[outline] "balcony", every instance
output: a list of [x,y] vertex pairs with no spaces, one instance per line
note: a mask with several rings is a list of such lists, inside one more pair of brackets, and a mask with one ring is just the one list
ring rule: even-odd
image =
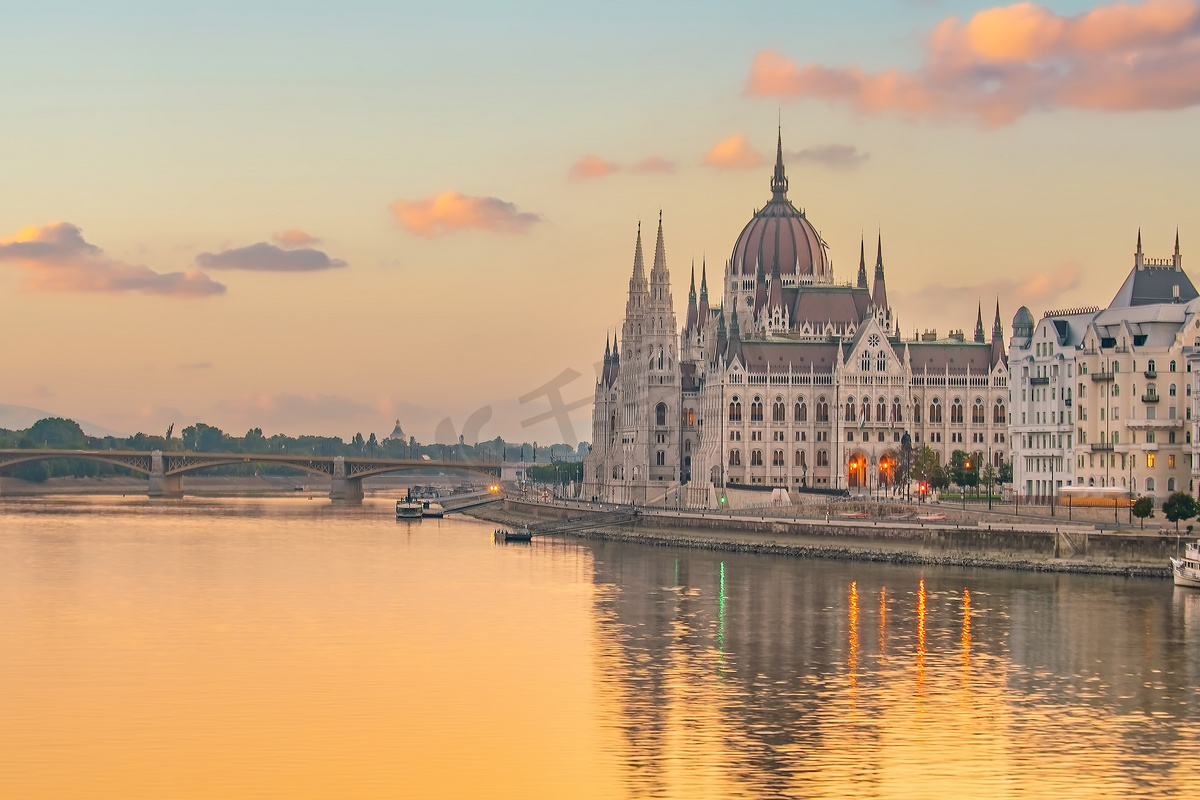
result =
[[1114,372],[1094,372],[1090,373],[1090,377],[1093,382],[1097,382],[1110,381],[1114,380]]
[[1091,452],[1110,452],[1114,450],[1114,445],[1110,442],[1103,442],[1099,443],[1090,444]]
[[1148,370],[1144,372],[1145,378],[1150,379],[1157,379],[1157,374],[1156,370]]
[[1142,403],[1156,403],[1160,401],[1160,396],[1156,394],[1145,394],[1141,396]]
[[1031,377],[1030,380],[1030,384],[1035,386],[1042,385],[1048,385],[1050,381],[1050,377]]

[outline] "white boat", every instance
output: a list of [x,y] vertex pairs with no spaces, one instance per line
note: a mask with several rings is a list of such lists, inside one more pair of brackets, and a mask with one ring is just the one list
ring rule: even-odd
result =
[[420,501],[412,499],[411,490],[404,500],[398,500],[396,504],[396,519],[421,519],[424,514],[423,504]]
[[422,503],[422,516],[426,517],[441,518],[444,514],[444,508],[440,503],[435,500],[424,500]]
[[1200,543],[1190,541],[1186,546],[1184,557],[1180,559],[1170,558],[1173,570],[1174,585],[1200,589]]

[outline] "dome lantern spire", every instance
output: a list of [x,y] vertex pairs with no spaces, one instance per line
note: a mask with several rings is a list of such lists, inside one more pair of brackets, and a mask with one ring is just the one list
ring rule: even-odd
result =
[[770,184],[774,199],[785,199],[788,188],[788,181],[786,176],[782,156],[781,125],[778,130],[777,141],[777,156],[773,175],[771,179]]

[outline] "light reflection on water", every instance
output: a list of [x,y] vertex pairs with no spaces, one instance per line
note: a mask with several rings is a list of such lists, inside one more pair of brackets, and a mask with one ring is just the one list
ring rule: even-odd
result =
[[0,797],[881,797],[1187,797],[1200,789],[1196,678],[1200,675],[1200,596],[1159,581],[795,560],[601,543],[552,542],[503,546],[490,542],[493,525],[462,518],[397,524],[383,502],[344,510],[306,499],[194,501],[165,505],[132,499],[4,501],[0,513]]

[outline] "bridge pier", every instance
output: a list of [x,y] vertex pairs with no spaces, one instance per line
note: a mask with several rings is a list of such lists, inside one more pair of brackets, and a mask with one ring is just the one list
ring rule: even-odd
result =
[[149,475],[149,483],[148,496],[154,498],[181,498],[183,493],[182,475],[166,475],[163,456],[161,451],[156,450],[151,452],[151,471]]
[[331,481],[330,500],[337,503],[356,504],[361,504],[364,497],[364,492],[361,478],[347,477],[344,457],[338,455],[334,460]]

